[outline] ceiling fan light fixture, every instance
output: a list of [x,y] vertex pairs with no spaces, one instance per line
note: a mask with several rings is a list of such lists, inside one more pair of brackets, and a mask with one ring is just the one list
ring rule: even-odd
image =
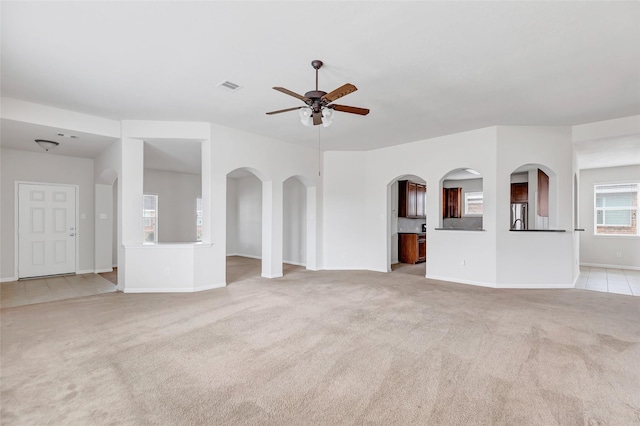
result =
[[49,150],[54,148],[58,146],[59,144],[58,142],[40,139],[36,139],[35,142],[43,149],[48,152]]
[[328,127],[331,125],[333,121],[334,113],[333,109],[329,108],[324,108],[322,111],[322,118],[323,116],[322,124],[323,122],[323,127]]
[[310,108],[300,108],[299,111],[300,121],[301,119],[302,124],[310,128],[313,124],[312,119],[312,112]]

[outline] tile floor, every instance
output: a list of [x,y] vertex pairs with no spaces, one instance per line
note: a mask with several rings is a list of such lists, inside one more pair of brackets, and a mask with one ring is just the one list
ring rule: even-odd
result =
[[640,296],[640,271],[636,270],[600,268],[594,267],[581,267],[581,273],[576,284],[576,288],[590,290],[629,295]]
[[116,286],[108,280],[97,274],[84,274],[80,275],[56,276],[35,279],[23,280],[0,283],[0,307],[4,308],[52,301],[92,295],[116,291]]

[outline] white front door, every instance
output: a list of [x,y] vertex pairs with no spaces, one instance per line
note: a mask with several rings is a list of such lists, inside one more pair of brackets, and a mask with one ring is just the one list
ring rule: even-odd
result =
[[72,186],[64,186],[29,184],[18,184],[18,277],[22,278],[70,273],[75,273],[76,267],[76,188]]

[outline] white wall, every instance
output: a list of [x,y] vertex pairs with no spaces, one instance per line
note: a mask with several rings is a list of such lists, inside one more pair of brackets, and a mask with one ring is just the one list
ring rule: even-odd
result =
[[145,194],[158,194],[158,242],[196,242],[196,199],[201,196],[202,179],[200,175],[173,172],[158,170],[145,169],[143,189]]
[[[96,270],[107,270],[113,266],[117,266],[118,262],[119,233],[118,210],[118,175],[120,174],[122,158],[122,145],[120,139],[108,147],[94,159],[94,177],[96,185],[96,192],[95,203],[96,207],[95,226],[95,245],[96,249],[95,260]],[[110,191],[97,189],[99,185],[106,185],[110,187]],[[107,215],[107,219],[100,219],[100,214]],[[109,205],[111,210],[107,211]]]
[[112,235],[112,265],[117,267],[118,263],[118,235],[119,237],[117,221],[118,215],[118,180],[116,180],[112,186],[112,196],[113,200],[112,203],[113,211],[112,216],[113,220]]
[[296,178],[289,178],[283,184],[283,200],[284,204],[283,213],[283,262],[299,265],[306,265],[307,247],[307,194],[306,187]]
[[[584,265],[640,269],[640,237],[608,236],[594,235],[594,185],[599,184],[613,183],[640,182],[640,165],[635,166],[629,166],[594,169],[584,169],[580,171],[579,194],[579,225],[586,230],[580,234],[580,263]],[[616,253],[620,253],[621,257],[617,257]]]
[[113,263],[113,231],[114,227],[113,216],[113,185],[95,184],[95,238],[94,267],[96,272],[111,272]]
[[[498,197],[495,203],[497,207],[497,225],[495,230],[497,238],[497,286],[502,287],[572,287],[574,282],[573,231],[572,204],[573,168],[573,154],[570,127],[550,127],[498,126],[498,173],[497,177]],[[524,164],[541,164],[552,170],[556,176],[550,176],[549,200],[550,228],[567,231],[563,233],[539,232],[517,232],[509,231],[510,214],[510,193],[511,173]]]
[[94,181],[93,160],[55,155],[46,152],[41,153],[2,149],[1,162],[1,176],[2,240],[2,253],[0,278],[4,281],[15,278],[14,265],[15,259],[14,252],[15,234],[14,230],[15,186],[15,181],[61,184],[70,184],[79,185],[78,232],[77,249],[80,256],[75,270],[86,273],[94,271]]
[[228,203],[235,203],[228,206],[227,223],[227,243],[229,248],[233,248],[234,252],[228,252],[227,255],[237,255],[255,258],[262,258],[262,183],[255,175],[235,179],[229,177],[228,198]]
[[238,253],[237,248],[237,241],[238,237],[237,233],[238,225],[237,185],[238,179],[230,178],[227,179],[226,194],[226,255],[234,255]]
[[390,259],[391,217],[389,184],[406,175],[418,176],[427,183],[427,218],[437,218],[441,208],[440,180],[450,171],[459,168],[471,168],[480,172],[484,177],[486,203],[484,221],[488,232],[452,231],[436,231],[437,221],[427,219],[427,276],[489,285],[495,282],[495,193],[496,131],[494,127],[365,152],[329,152],[325,154],[324,177],[324,221],[325,267],[329,269],[368,269],[385,272],[389,269]]
[[[369,265],[367,240],[368,238],[367,219],[371,213],[367,211],[367,205],[366,152],[325,152],[323,168],[324,184],[324,201],[323,205],[324,229],[323,239],[325,250],[323,256],[325,269],[368,269]],[[386,182],[385,191],[384,206],[386,211]],[[383,247],[386,253],[386,241]]]

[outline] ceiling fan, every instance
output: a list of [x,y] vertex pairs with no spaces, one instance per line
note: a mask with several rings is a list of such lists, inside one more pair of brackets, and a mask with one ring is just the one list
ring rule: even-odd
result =
[[368,115],[369,109],[336,104],[331,103],[336,100],[357,90],[353,84],[348,83],[328,93],[318,89],[318,71],[324,63],[320,60],[314,60],[310,63],[316,71],[316,89],[308,92],[303,96],[282,87],[272,87],[276,90],[301,100],[307,105],[268,112],[267,115],[271,115],[295,110],[299,110],[300,117],[303,124],[307,126],[323,124],[324,128],[330,125],[333,119],[333,110],[338,111],[361,115]]

